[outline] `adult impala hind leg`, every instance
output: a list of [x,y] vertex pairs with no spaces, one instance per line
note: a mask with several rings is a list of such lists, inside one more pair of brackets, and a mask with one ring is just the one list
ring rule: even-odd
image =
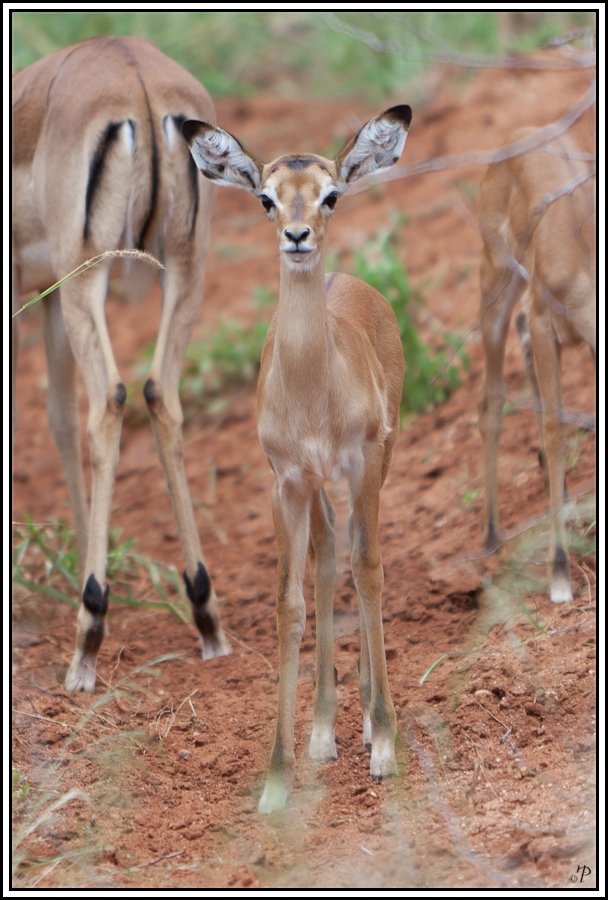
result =
[[531,314],[529,325],[541,404],[541,438],[549,487],[551,514],[551,531],[548,567],[550,588],[549,595],[552,602],[559,603],[572,601],[569,558],[567,550],[566,519],[564,501],[566,450],[562,412],[562,394],[560,350],[552,330],[549,312],[545,309],[543,314]]
[[144,387],[144,394],[150,415],[158,455],[165,474],[184,554],[186,566],[183,576],[193,612],[194,621],[202,639],[202,658],[206,660],[230,654],[231,649],[220,623],[218,602],[205,565],[184,466],[182,425],[183,417],[179,394],[179,381],[183,360],[200,307],[200,286],[203,280],[204,252],[200,250],[188,260],[167,260],[162,279],[163,303],[159,336],[149,375]]
[[497,461],[501,406],[504,350],[514,297],[510,287],[520,282],[523,310],[516,321],[539,422],[542,470],[549,488],[552,520],[549,559],[550,600],[563,603],[572,599],[565,529],[565,457],[560,360],[560,347],[587,343],[594,353],[596,334],[596,291],[595,166],[566,134],[544,144],[539,129],[521,129],[512,137],[512,145],[521,139],[538,138],[537,146],[491,165],[482,180],[479,199],[480,225],[484,243],[481,272],[481,325],[486,355],[486,372],[479,399],[479,422],[483,440],[486,490],[485,515],[486,543],[491,547],[497,543]]
[[[146,251],[165,264],[161,334],[145,393],[152,417],[156,443],[168,483],[186,561],[185,582],[203,640],[203,656],[207,658],[230,652],[219,622],[216,599],[203,560],[184,474],[181,428],[182,414],[177,392],[179,369],[202,299],[204,258],[207,251],[214,189],[199,174],[180,132],[183,121],[192,117],[215,121],[212,99],[194,77],[148,42],[135,37],[92,38],[51,54],[14,75],[12,83],[13,144],[12,151],[12,251],[14,304],[22,293],[39,292],[93,258],[109,252]],[[63,285],[59,313],[57,295],[47,303],[46,339],[49,362],[49,419],[63,462],[80,545],[83,569],[82,604],[78,619],[76,650],[65,683],[71,689],[94,690],[95,662],[101,641],[108,594],[105,571],[109,517],[126,392],[114,361],[104,315],[108,275],[105,261]],[[88,431],[93,468],[90,510],[88,516],[76,438],[78,430],[73,379],[72,352],[83,375],[89,402]],[[127,288],[135,287],[133,278],[127,277]]]
[[66,478],[71,508],[73,512],[81,569],[85,564],[87,552],[87,539],[89,523],[89,511],[83,472],[79,414],[76,387],[76,364],[69,342],[63,319],[60,296],[55,294],[43,300],[45,346],[48,364],[48,375],[47,414],[50,430],[59,452]]
[[294,731],[299,654],[306,618],[305,603],[302,588],[309,540],[311,495],[308,485],[287,482],[274,487],[272,495],[272,510],[278,549],[277,617],[279,647],[279,696],[275,738],[265,787],[258,805],[259,812],[266,813],[285,807],[291,789],[295,765],[294,742]]
[[89,404],[87,430],[92,468],[92,485],[82,599],[77,621],[76,647],[65,681],[67,690],[94,691],[97,655],[104,636],[104,618],[107,611],[109,590],[106,579],[110,514],[126,391],[121,381],[111,348],[104,312],[109,265],[103,263],[64,285],[61,289],[62,312],[71,347],[83,376]]
[[505,388],[503,375],[507,337],[513,308],[524,290],[525,282],[496,257],[491,246],[482,262],[481,275],[481,295],[480,324],[486,359],[486,366],[478,401],[479,425],[483,446],[483,462],[486,486],[483,524],[486,550],[494,550],[500,542],[500,533],[498,507],[498,449],[502,426],[502,412],[505,399]]
[[321,761],[337,758],[335,731],[338,707],[333,645],[333,594],[336,571],[335,540],[334,529],[335,513],[325,491],[322,487],[313,495],[311,513],[311,528],[309,554],[315,587],[316,636],[317,652],[313,709],[313,722],[309,750],[310,758]]

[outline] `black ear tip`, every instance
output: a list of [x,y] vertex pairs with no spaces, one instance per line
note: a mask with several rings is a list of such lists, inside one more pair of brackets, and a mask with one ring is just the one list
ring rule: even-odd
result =
[[182,133],[187,142],[191,143],[197,135],[200,128],[204,123],[202,123],[196,120],[189,119],[182,122]]
[[393,107],[387,111],[400,121],[408,128],[412,119],[412,110],[410,106],[406,104]]

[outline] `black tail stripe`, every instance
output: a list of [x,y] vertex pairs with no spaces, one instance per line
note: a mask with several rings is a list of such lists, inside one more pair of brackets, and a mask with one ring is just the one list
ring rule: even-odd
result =
[[116,140],[118,136],[118,130],[123,122],[112,122],[107,125],[99,141],[89,168],[89,174],[86,193],[85,210],[85,217],[83,233],[84,241],[88,239],[90,232],[91,213],[97,192],[101,184],[107,154],[111,146]]
[[[190,228],[190,238],[193,234],[196,226],[200,200],[199,191],[199,179],[197,166],[191,154],[188,151],[187,156],[189,169],[188,174],[190,185],[189,195],[192,199],[192,208]],[[180,114],[172,116],[175,127],[180,136],[182,133],[182,125],[187,120],[187,116]]]
[[151,179],[150,206],[138,239],[135,247],[140,250],[144,249],[147,234],[155,214],[158,200],[159,180],[159,174],[158,149],[151,107],[146,89],[142,79],[138,72],[138,78],[140,82],[144,96],[148,113],[148,120],[151,144]]

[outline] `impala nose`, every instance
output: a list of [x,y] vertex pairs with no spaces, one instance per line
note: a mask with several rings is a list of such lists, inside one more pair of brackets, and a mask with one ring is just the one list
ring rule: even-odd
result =
[[297,246],[301,240],[302,241],[306,239],[310,233],[310,229],[306,227],[296,230],[291,230],[285,229],[284,233],[287,239],[294,243]]

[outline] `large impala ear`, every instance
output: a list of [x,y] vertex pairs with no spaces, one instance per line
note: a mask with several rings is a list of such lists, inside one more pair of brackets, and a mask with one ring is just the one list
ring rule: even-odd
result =
[[412,111],[409,105],[400,105],[386,111],[368,122],[337,156],[335,162],[339,178],[346,186],[367,175],[378,173],[392,166],[400,157],[403,150],[412,116]]
[[188,144],[193,158],[197,166],[206,177],[220,185],[234,186],[257,194],[261,180],[262,163],[252,154],[231,134],[212,125],[194,120],[186,120],[182,125],[182,132]]

